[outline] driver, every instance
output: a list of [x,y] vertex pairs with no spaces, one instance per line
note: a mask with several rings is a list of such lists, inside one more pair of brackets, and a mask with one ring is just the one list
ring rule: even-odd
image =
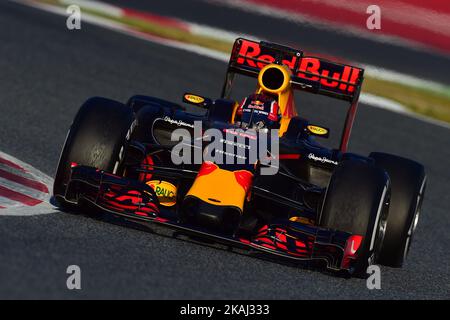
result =
[[256,93],[248,96],[242,101],[237,111],[237,118],[240,119],[239,123],[242,128],[259,130],[260,129],[275,129],[279,128],[279,123],[281,119],[281,116],[276,96],[271,95],[268,93]]

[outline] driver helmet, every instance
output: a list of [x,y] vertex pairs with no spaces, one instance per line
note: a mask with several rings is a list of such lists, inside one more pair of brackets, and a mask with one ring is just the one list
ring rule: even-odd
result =
[[268,93],[263,92],[261,93],[255,93],[250,95],[243,99],[237,111],[237,115],[240,119],[240,127],[248,129],[275,129],[279,128],[279,124],[281,117],[277,100],[277,97]]

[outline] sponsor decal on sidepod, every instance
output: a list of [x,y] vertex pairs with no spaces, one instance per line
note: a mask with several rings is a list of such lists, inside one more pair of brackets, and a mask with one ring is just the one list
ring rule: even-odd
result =
[[308,159],[315,160],[313,161],[318,161],[322,163],[330,163],[336,165],[338,165],[338,162],[332,160],[324,157],[319,157],[312,153],[311,152],[308,156]]

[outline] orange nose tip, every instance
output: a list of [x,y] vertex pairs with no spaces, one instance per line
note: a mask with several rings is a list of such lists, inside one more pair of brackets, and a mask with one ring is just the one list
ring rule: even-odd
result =
[[198,177],[210,174],[218,168],[218,166],[212,162],[208,161],[204,161],[206,162],[203,162],[199,170],[197,177]]

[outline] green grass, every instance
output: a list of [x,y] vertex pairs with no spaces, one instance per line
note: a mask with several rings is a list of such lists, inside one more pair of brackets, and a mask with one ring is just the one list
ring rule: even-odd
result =
[[91,10],[83,10],[86,12],[99,16],[113,20],[134,28],[136,30],[168,39],[196,45],[215,50],[225,52],[230,52],[232,48],[232,43],[215,38],[206,36],[195,35],[177,28],[165,26],[135,18],[121,18],[113,17]]
[[399,83],[367,77],[364,80],[362,91],[384,97],[400,103],[410,110],[423,115],[450,123],[450,96],[444,92],[433,91],[428,89],[422,89],[405,85]]

